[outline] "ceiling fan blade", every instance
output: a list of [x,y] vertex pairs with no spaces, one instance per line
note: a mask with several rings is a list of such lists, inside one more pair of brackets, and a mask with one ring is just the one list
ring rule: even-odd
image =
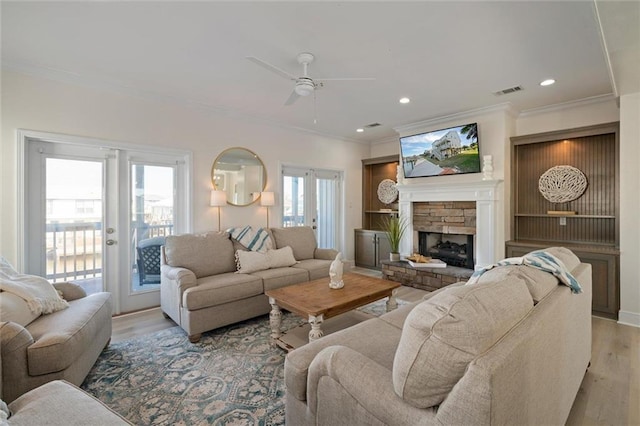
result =
[[314,81],[370,81],[377,80],[374,78],[363,78],[365,77],[359,78],[355,77],[353,78],[314,78]]
[[292,105],[300,96],[293,90],[291,94],[287,100],[286,99],[285,105]]
[[296,77],[283,70],[256,57],[249,56],[245,58],[260,66],[285,78],[291,80],[296,81],[297,79]]

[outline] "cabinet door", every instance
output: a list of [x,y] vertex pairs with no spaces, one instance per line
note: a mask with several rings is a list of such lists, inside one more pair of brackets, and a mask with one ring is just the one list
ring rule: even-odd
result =
[[574,251],[582,262],[591,264],[592,268],[592,308],[594,313],[611,318],[617,319],[619,307],[619,300],[617,283],[618,257],[614,255]]
[[381,261],[390,259],[391,247],[386,233],[378,232],[376,233],[377,245],[377,254],[376,261],[377,259],[376,267],[382,268]]
[[376,268],[376,233],[371,231],[355,230],[355,260],[356,266],[371,268]]

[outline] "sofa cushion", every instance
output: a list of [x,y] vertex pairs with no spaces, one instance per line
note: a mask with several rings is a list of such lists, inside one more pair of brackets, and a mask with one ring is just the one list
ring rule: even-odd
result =
[[231,240],[228,233],[212,232],[204,234],[188,234],[166,237],[165,251],[167,260],[167,264],[173,267],[182,267],[191,270],[199,278],[229,272],[236,271],[235,254]]
[[71,365],[85,350],[92,345],[105,322],[110,322],[112,313],[111,302],[111,294],[103,292],[90,295],[84,298],[69,302],[69,308],[46,315],[41,316],[26,327],[35,342],[27,349],[29,374],[34,376],[62,371]]
[[266,254],[268,258],[269,267],[272,268],[286,267],[294,265],[298,263],[294,256],[292,248],[290,246],[286,246],[281,248],[268,250]]
[[477,284],[485,283],[504,280],[508,277],[519,278],[524,281],[533,299],[534,303],[537,303],[558,286],[558,280],[553,274],[525,265],[508,265],[494,268],[486,272],[479,277]]
[[260,278],[246,274],[224,273],[197,279],[197,285],[184,291],[183,296],[183,307],[191,311],[209,307],[216,306],[257,295],[263,292],[262,280]]
[[317,245],[315,234],[310,226],[304,226],[302,227],[272,228],[271,230],[276,248],[281,248],[289,245],[292,249],[296,260],[314,259],[314,252]]
[[334,260],[312,259],[306,259],[300,261],[292,266],[295,268],[299,268],[308,271],[309,275],[309,280],[313,280],[323,278],[329,278],[329,271],[331,264]]
[[440,404],[462,376],[469,362],[492,346],[524,317],[533,307],[533,301],[525,283],[521,279],[510,277],[504,280],[475,285],[451,288],[417,305],[407,316],[394,360],[393,373],[393,383],[396,393],[410,404],[420,408],[425,408]]
[[39,314],[32,312],[24,299],[18,296],[8,292],[0,291],[0,321],[7,322],[11,321],[21,325],[23,327],[30,323],[34,320],[39,317]]
[[283,287],[308,281],[309,277],[308,273],[306,270],[289,267],[283,267],[281,268],[275,268],[252,273],[251,275],[261,278],[264,286],[264,291]]

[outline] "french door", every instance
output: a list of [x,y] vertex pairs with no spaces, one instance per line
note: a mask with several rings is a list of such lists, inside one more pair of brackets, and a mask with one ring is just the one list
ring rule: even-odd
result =
[[340,248],[340,231],[342,224],[340,212],[342,196],[342,173],[338,171],[310,169],[287,166],[283,166],[282,171],[282,226],[310,226],[315,230],[319,248]]
[[114,295],[114,313],[128,312],[159,305],[159,248],[168,234],[187,231],[188,191],[176,191],[186,186],[188,173],[186,157],[174,154],[160,154],[142,149],[104,146],[104,140],[99,147],[91,141],[65,136],[47,138],[24,136],[23,206],[24,268],[26,272],[46,277],[52,282],[71,281],[81,285],[87,292],[108,291]]

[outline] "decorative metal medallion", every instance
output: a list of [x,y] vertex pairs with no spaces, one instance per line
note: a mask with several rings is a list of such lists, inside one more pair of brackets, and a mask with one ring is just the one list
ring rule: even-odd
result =
[[564,165],[556,166],[549,169],[540,176],[538,186],[540,192],[544,198],[553,203],[564,203],[575,200],[583,194],[587,187],[587,179],[583,172],[572,166]]
[[385,179],[378,184],[377,193],[378,198],[382,203],[387,204],[393,203],[397,199],[398,195],[398,190],[396,186],[396,182],[390,179]]

